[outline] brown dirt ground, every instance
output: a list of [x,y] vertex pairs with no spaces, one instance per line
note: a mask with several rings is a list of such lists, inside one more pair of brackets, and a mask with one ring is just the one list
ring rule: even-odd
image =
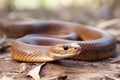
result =
[[[88,62],[79,61],[67,60],[62,60],[54,62],[48,63],[41,69],[41,73],[40,74],[43,79],[41,80],[120,80],[120,50],[120,46],[118,43],[116,51],[116,56],[114,56],[110,58],[100,61]],[[7,52],[1,52],[0,57],[0,75],[0,80],[4,80],[5,79],[1,79],[1,78],[5,77],[5,76],[10,78],[11,77],[15,79],[13,80],[31,80],[30,78],[25,75],[30,71],[30,70],[38,65],[42,64],[40,63],[25,63],[26,68],[24,69],[26,70],[21,71],[21,65],[24,63],[15,61],[11,58],[10,51],[9,49]],[[10,79],[6,79],[5,80],[9,80]]]

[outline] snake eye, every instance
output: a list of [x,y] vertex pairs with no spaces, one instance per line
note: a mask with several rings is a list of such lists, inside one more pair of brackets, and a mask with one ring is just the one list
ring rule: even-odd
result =
[[68,46],[64,45],[63,48],[64,50],[68,50]]

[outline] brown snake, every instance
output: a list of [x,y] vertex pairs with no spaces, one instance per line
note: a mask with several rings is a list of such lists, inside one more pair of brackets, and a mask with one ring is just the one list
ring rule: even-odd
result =
[[[5,33],[10,37],[15,38],[19,38],[15,40],[14,41],[12,45],[11,52],[11,54],[13,59],[18,61],[33,62],[46,62],[53,61],[57,59],[67,58],[77,60],[83,60],[88,61],[104,59],[112,56],[115,54],[116,44],[116,40],[113,36],[106,32],[102,30],[91,27],[87,27],[87,26],[75,23],[62,21],[58,21],[40,20],[42,21],[29,22],[31,21],[25,22],[1,22],[0,24],[1,28],[0,30],[4,33]],[[74,39],[78,37],[80,39],[84,40],[83,41],[75,40]],[[33,34],[32,35],[28,35],[29,34]],[[27,36],[25,36],[23,35],[27,35]],[[17,37],[22,37],[20,38]],[[62,39],[59,38],[64,38]]]

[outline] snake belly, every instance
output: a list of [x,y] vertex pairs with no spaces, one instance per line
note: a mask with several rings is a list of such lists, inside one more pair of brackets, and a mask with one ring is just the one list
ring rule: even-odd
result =
[[[80,54],[69,58],[70,59],[84,61],[88,61],[99,60],[111,57],[112,56],[115,54],[116,44],[116,39],[110,34],[102,30],[92,27],[90,27],[76,23],[61,21],[42,20],[41,21],[25,22],[12,22],[0,23],[2,26],[3,31],[2,32],[6,33],[9,37],[16,38],[18,38],[13,42],[11,50],[12,58],[18,61],[33,62],[47,62],[56,60],[52,58],[48,55],[48,51],[50,50],[51,45],[50,45],[46,42],[51,42],[51,44],[56,44],[73,42],[77,43],[81,46],[82,50],[82,51]],[[83,41],[76,40],[72,40],[60,39],[56,37],[57,38],[45,37],[35,37],[34,35],[32,36],[22,37],[29,34],[55,34],[60,35],[57,33],[61,33],[60,34],[65,31],[72,32],[76,33],[78,37],[82,39]],[[48,46],[41,45],[38,45],[39,41],[40,42],[44,44]]]

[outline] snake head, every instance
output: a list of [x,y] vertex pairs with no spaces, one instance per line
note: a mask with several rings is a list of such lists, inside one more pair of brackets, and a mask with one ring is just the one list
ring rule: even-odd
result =
[[69,58],[70,57],[80,54],[81,50],[81,48],[79,44],[75,43],[68,43],[66,44],[58,44],[51,47],[50,52],[50,56],[55,59]]

